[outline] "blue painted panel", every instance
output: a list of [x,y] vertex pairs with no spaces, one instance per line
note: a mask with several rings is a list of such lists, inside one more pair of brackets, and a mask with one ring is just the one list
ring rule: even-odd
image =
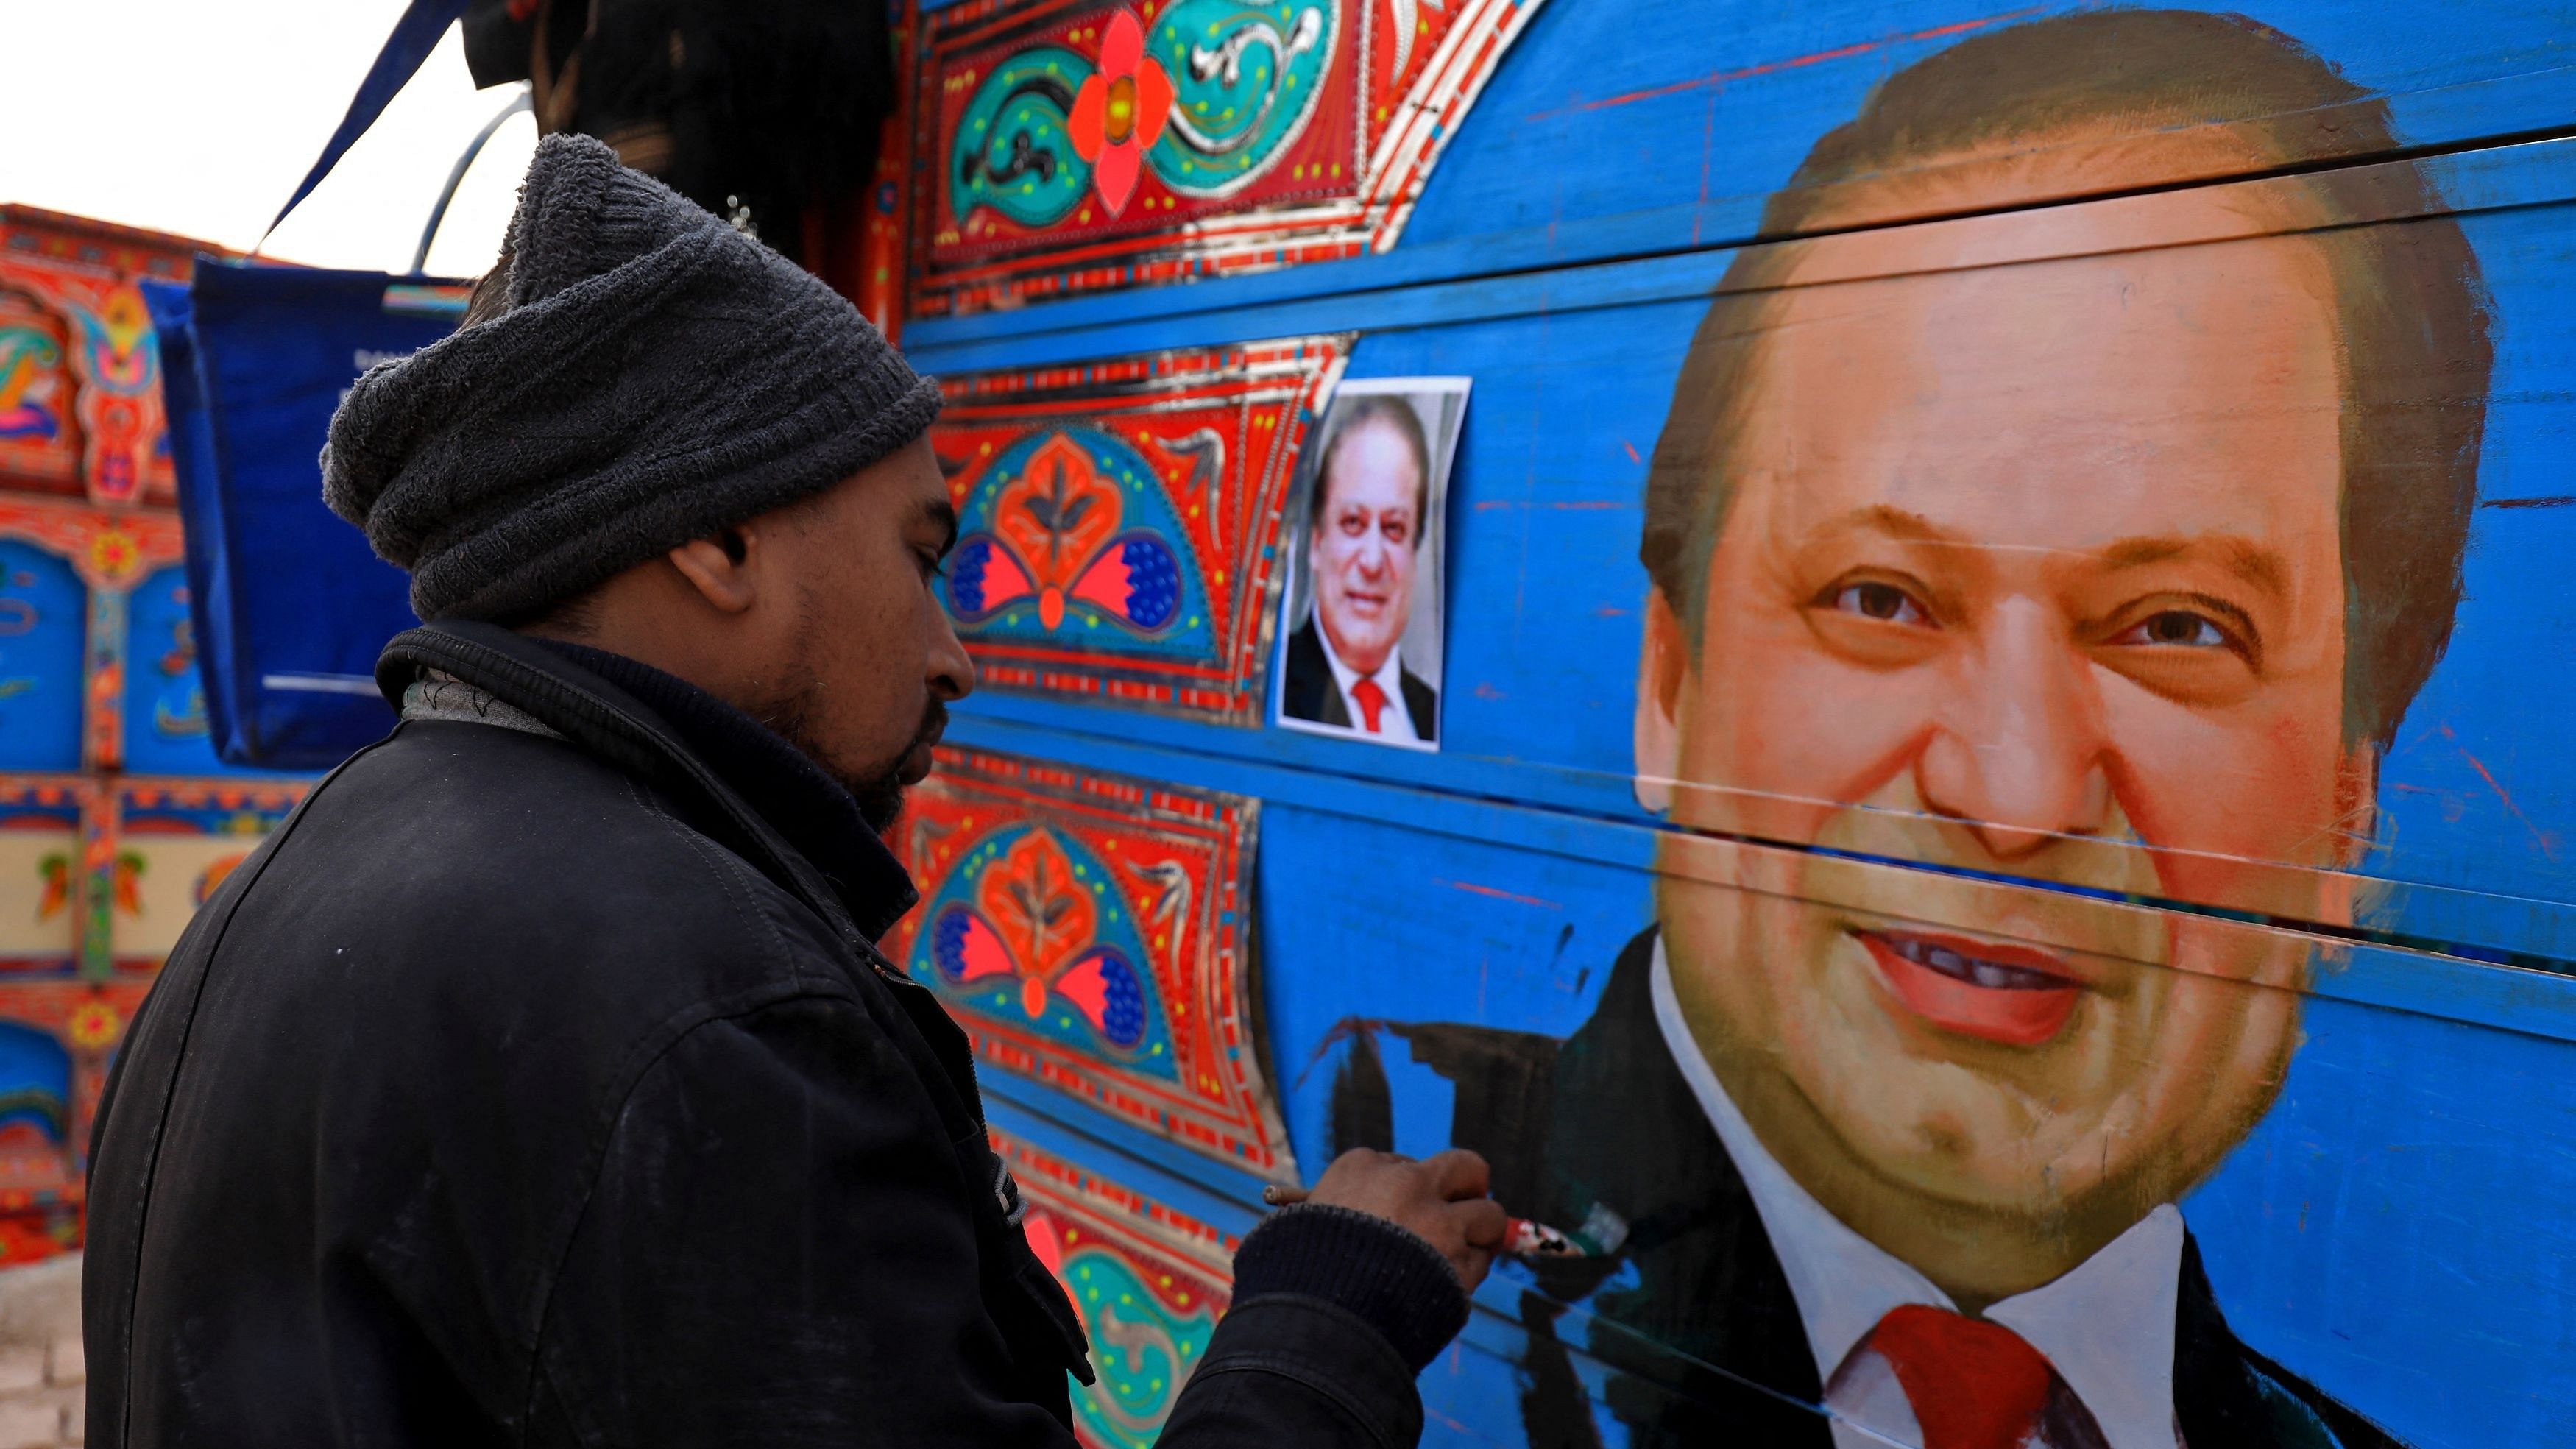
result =
[[66,1048],[50,1033],[19,1023],[0,1021],[0,1157],[59,1151],[67,1140],[72,1066]]
[[77,770],[82,761],[87,589],[66,560],[24,541],[0,539],[0,770]]
[[215,752],[209,729],[184,565],[173,565],[148,574],[128,595],[126,692],[123,704],[123,739],[126,769],[131,773],[185,775],[235,772]]

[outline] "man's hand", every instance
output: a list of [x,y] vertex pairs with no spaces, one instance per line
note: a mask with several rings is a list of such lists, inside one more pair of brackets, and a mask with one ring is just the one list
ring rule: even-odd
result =
[[1337,1205],[1389,1219],[1429,1242],[1448,1259],[1464,1287],[1472,1292],[1487,1273],[1493,1254],[1504,1239],[1508,1215],[1487,1195],[1491,1172],[1484,1158],[1470,1150],[1450,1149],[1423,1161],[1368,1149],[1354,1149],[1335,1159],[1306,1200]]

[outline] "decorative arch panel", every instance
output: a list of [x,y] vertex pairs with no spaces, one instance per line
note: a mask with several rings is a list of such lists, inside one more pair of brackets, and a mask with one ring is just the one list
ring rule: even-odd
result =
[[909,797],[900,844],[926,899],[886,942],[888,954],[939,995],[969,1032],[984,1060],[1091,1107],[1257,1175],[1294,1175],[1256,1035],[1246,883],[1254,850],[1258,802],[991,753],[943,750],[935,773]]
[[1055,296],[1264,269],[1385,250],[1394,244],[1442,149],[1540,0],[1144,0],[1131,6],[974,0],[923,16],[916,97],[914,315],[965,313]]

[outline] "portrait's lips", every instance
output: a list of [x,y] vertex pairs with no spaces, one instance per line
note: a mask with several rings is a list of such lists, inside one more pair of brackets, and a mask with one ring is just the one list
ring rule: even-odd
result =
[[1345,590],[1342,600],[1351,612],[1364,616],[1374,616],[1380,613],[1387,607],[1390,598],[1387,594]]
[[1894,996],[1909,1010],[1939,1029],[2007,1045],[2033,1046],[2050,1040],[2064,1027],[2085,988],[2061,958],[2027,947],[1935,934],[1882,931],[1857,932]]

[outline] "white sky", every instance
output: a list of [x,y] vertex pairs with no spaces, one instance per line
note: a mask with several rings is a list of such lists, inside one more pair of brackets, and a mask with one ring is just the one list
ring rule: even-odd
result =
[[[0,0],[0,36],[10,57],[8,93],[18,140],[0,151],[0,198],[248,250],[319,154],[404,5],[404,0]],[[395,271],[405,270],[442,183],[471,137],[513,94],[512,87],[475,91],[453,26],[441,46],[328,178],[278,230],[263,254],[322,266]],[[492,263],[535,138],[533,122],[522,113],[497,134],[462,184],[427,263],[432,274],[471,277]]]

